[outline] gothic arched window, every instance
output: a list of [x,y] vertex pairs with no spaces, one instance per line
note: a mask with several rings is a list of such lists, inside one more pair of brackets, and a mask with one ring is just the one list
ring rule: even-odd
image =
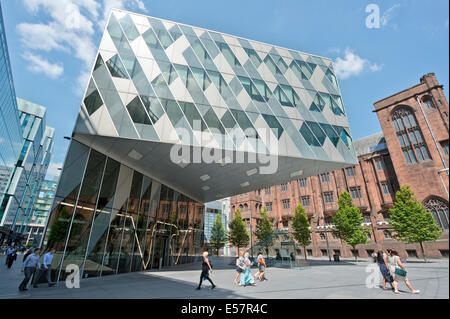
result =
[[406,160],[407,164],[415,163],[418,161],[423,161],[430,160],[431,158],[419,126],[413,113],[409,109],[402,107],[395,111],[392,118],[402,150]]
[[424,206],[433,216],[436,222],[440,227],[444,229],[448,229],[449,221],[449,208],[448,204],[439,199],[435,198],[431,198],[425,202]]

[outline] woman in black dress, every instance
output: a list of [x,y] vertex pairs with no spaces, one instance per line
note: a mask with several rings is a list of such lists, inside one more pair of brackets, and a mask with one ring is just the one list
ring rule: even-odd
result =
[[212,274],[212,268],[210,263],[207,257],[208,256],[208,252],[204,252],[203,254],[202,271],[200,277],[200,279],[199,286],[195,289],[200,290],[201,288],[202,283],[204,279],[204,278],[210,282],[212,286],[211,289],[213,289],[216,287],[212,281],[209,276],[209,272],[210,270]]

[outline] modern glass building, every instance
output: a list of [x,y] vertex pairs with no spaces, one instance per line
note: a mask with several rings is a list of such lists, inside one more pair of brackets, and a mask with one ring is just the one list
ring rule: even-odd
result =
[[223,227],[226,232],[229,221],[223,210],[223,205],[224,205],[223,201],[219,200],[213,202],[205,203],[204,222],[204,233],[205,241],[209,243],[211,236],[211,231],[216,221],[217,216],[220,214]]
[[41,225],[44,227],[50,212],[52,204],[57,188],[58,182],[53,180],[45,180],[41,183],[38,197],[35,205],[33,214],[31,220],[35,224]]
[[50,218],[44,244],[58,249],[53,266],[60,281],[66,277],[65,266],[72,263],[80,266],[82,277],[99,276],[155,268],[192,261],[198,256],[203,236],[203,203],[290,180],[356,164],[356,157],[338,85],[330,59],[320,57],[182,24],[114,9],[106,27],[74,130]]
[[39,245],[49,216],[57,188],[58,182],[54,180],[43,180],[40,186],[40,189],[36,199],[33,212],[31,217],[25,225],[23,232],[26,236],[26,240],[25,244],[32,243],[34,247]]
[[0,3],[0,222],[5,214],[6,207],[9,201],[11,194],[8,190],[16,163],[23,145],[22,130],[19,118],[19,113],[17,105],[14,85],[12,76],[5,31],[1,9]]
[[19,114],[19,121],[22,131],[22,148],[14,167],[13,174],[8,186],[8,199],[4,198],[5,208],[1,225],[9,228],[20,235],[24,231],[33,214],[35,202],[39,194],[40,186],[45,177],[50,161],[53,149],[53,144],[54,129],[45,125],[46,120],[46,110],[43,106],[18,98],[17,103]]

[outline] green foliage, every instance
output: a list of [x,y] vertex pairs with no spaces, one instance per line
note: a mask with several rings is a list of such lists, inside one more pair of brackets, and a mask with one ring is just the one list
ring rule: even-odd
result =
[[265,247],[266,249],[267,255],[268,253],[269,248],[273,243],[272,235],[274,231],[273,232],[272,224],[268,216],[266,207],[264,207],[264,210],[260,211],[261,218],[259,219],[257,223],[255,232],[254,232],[259,241],[260,245]]
[[66,207],[63,207],[60,212],[59,216],[53,224],[50,229],[49,238],[49,243],[55,244],[59,244],[63,245],[66,238],[69,227],[70,221],[69,215],[66,209]]
[[394,238],[400,241],[411,243],[420,243],[423,251],[422,243],[426,241],[431,241],[439,239],[442,233],[442,229],[436,224],[433,217],[414,196],[413,192],[408,185],[403,185],[396,194],[396,201],[393,208],[389,210],[391,217],[390,223]]
[[306,258],[306,248],[311,242],[311,231],[309,222],[304,209],[300,203],[295,209],[292,225],[293,235],[295,239],[304,249],[305,260]]
[[217,252],[217,255],[219,250],[219,249],[223,247],[227,241],[227,235],[222,223],[221,217],[222,216],[218,214],[216,218],[215,224],[213,226],[211,230],[211,235],[210,242],[212,246]]
[[245,247],[248,245],[249,241],[249,235],[246,229],[245,223],[244,222],[241,216],[240,210],[236,210],[235,215],[233,219],[229,224],[230,232],[229,236],[229,240],[232,244],[238,248]]
[[339,208],[336,214],[333,218],[332,221],[335,227],[332,232],[343,241],[350,245],[354,250],[357,245],[367,243],[367,236],[368,230],[362,226],[363,217],[359,209],[353,205],[352,198],[348,192],[344,192],[340,194],[338,204]]

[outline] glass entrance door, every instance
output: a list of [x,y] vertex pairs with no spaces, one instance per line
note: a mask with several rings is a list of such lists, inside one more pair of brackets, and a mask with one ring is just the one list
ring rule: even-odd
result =
[[168,261],[169,243],[169,239],[167,236],[155,235],[153,252],[152,263],[152,269],[160,269],[166,266],[167,266]]

